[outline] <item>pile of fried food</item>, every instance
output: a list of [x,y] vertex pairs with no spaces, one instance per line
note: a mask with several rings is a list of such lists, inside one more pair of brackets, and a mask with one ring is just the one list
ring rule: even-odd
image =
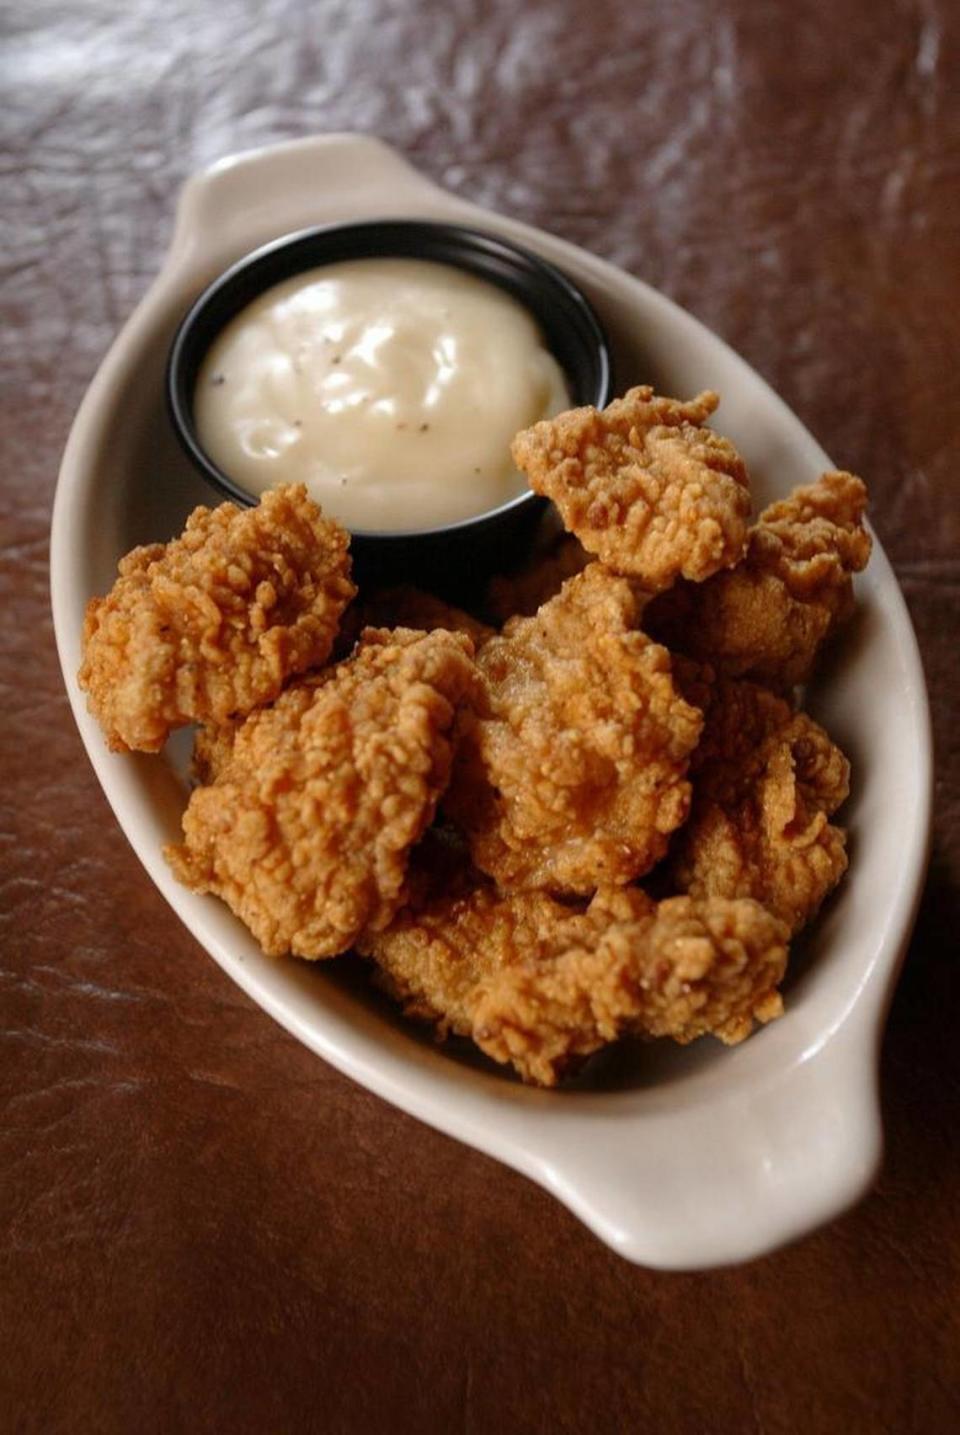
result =
[[846,869],[845,834],[830,819],[848,794],[849,762],[795,700],[823,645],[853,608],[852,575],[868,562],[864,483],[846,472],[828,473],[751,519],[746,466],[729,441],[703,426],[719,401],[711,392],[682,403],[638,386],[603,410],[575,409],[518,434],[512,454],[536,491],[552,500],[553,523],[522,571],[495,577],[473,615],[411,587],[359,594],[350,578],[349,536],[295,485],[267,492],[256,509],[197,508],[180,539],[130,552],[109,595],[88,605],[80,681],[113,749],[157,752],[175,727],[195,723],[195,786],[183,817],[183,840],[165,853],[182,883],[225,900],[269,954],[323,959],[351,950],[369,961],[410,1015],[471,1039],[528,1081],[550,1086],[603,1045],[628,1034],[687,1042],[708,1032],[731,1044],[783,1011],[779,990],[791,937],[809,922]]

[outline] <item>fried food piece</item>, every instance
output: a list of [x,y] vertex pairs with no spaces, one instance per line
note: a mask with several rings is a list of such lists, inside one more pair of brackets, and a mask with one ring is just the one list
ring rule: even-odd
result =
[[559,591],[565,581],[583,570],[591,560],[580,541],[571,534],[563,533],[549,550],[541,552],[514,574],[495,575],[487,587],[483,609],[498,622],[503,623],[513,616],[532,616],[539,608]]
[[853,607],[852,574],[866,567],[872,542],[862,526],[867,494],[863,481],[848,473],[832,472],[766,509],[750,532],[744,560],[732,570],[718,574],[700,586],[683,582],[650,603],[644,615],[644,628],[669,647],[708,662],[729,677],[748,677],[773,687],[786,688],[808,681],[819,649],[839,624],[849,617]]
[[287,678],[324,662],[330,653],[341,614],[356,591],[350,580],[349,535],[308,498],[304,485],[293,485],[266,492],[257,508],[242,510],[227,502],[213,511],[199,506],[189,517],[183,535],[169,543],[137,548],[120,561],[118,578],[109,595],[89,602],[83,630],[83,661],[77,678],[113,750],[159,751],[172,730],[193,721],[219,723],[275,699]]
[[702,726],[702,715],[680,697],[672,680],[668,653],[634,629],[639,604],[630,584],[592,563],[532,618],[514,619],[482,648],[476,658],[482,684],[479,700],[460,714],[456,763],[443,810],[467,835],[474,863],[505,888],[540,887],[558,893],[589,894],[602,885],[627,883],[647,871],[665,852],[669,835],[687,818],[690,790],[684,774]]
[[361,929],[376,930],[388,923],[403,900],[408,853],[430,822],[450,772],[454,712],[475,681],[469,638],[439,631],[428,635],[402,630],[366,630],[353,659],[289,686],[272,707],[254,712],[237,730],[231,754],[211,785],[194,790],[183,819],[184,841],[164,852],[178,878],[195,890],[219,895],[251,930],[268,955],[331,956],[347,949]]
[[653,912],[634,921],[612,923],[595,946],[574,946],[551,962],[510,965],[480,985],[473,1009],[473,1038],[495,1060],[512,1063],[526,1080],[552,1087],[565,1070],[609,1042],[625,1034],[669,1038],[684,1045],[707,1033],[730,1045],[748,1037],[756,1022],[765,1023],[782,1015],[783,1007],[777,988],[787,966],[786,928],[758,903],[710,898],[701,901],[680,897],[661,902]]
[[716,394],[707,391],[686,402],[656,396],[650,387],[640,385],[601,411],[588,407],[571,410],[517,434],[512,447],[513,460],[526,475],[533,490],[554,500],[568,529],[612,570],[635,579],[652,592],[667,588],[681,576],[698,582],[737,562],[742,554],[751,507],[745,464],[729,440],[701,426],[720,402]]
[[776,990],[786,964],[785,927],[754,902],[675,898],[656,906],[637,888],[600,890],[587,908],[566,906],[538,890],[505,895],[485,885],[462,896],[429,900],[418,910],[405,910],[386,931],[362,937],[360,947],[378,963],[409,1015],[434,1023],[441,1037],[451,1032],[472,1037],[494,1060],[513,1064],[525,1080],[548,1086],[601,1046],[627,1033],[671,1037],[684,1043],[710,1031],[729,1043],[746,1038],[755,1020],[766,1021],[781,1014],[782,1004]]
[[406,1014],[435,1024],[440,1038],[450,1033],[472,1036],[473,1018],[480,983],[511,965],[543,962],[576,945],[595,943],[617,914],[623,921],[645,915],[653,905],[639,888],[600,890],[589,906],[565,904],[538,890],[503,895],[489,882],[465,879],[454,894],[446,893],[439,882],[429,882],[384,931],[363,933],[356,950],[374,959],[387,981],[390,992],[403,1003]]
[[767,689],[746,681],[719,680],[707,709],[703,736],[692,763],[694,798],[689,822],[678,837],[669,872],[677,888],[696,897],[755,898],[796,932],[810,920],[846,870],[845,834],[828,820],[849,794],[849,762],[820,726]]
[[465,611],[428,592],[411,585],[400,585],[395,587],[379,590],[369,595],[363,594],[349,609],[342,624],[343,636],[354,641],[364,627],[399,627],[423,631],[439,629],[468,634],[476,651],[495,633],[494,629]]

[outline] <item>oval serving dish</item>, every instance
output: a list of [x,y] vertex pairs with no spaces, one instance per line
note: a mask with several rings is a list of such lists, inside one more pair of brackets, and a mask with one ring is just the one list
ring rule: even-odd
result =
[[493,1069],[437,1047],[337,964],[269,960],[223,904],[179,887],[162,859],[162,845],[177,837],[186,794],[185,741],[174,739],[160,758],[110,754],[75,682],[86,599],[110,587],[118,557],[138,542],[164,540],[179,531],[190,508],[211,494],[174,439],[164,404],[164,365],[175,325],[199,291],[239,256],[276,237],[308,226],[386,216],[448,221],[501,233],[560,267],[582,286],[611,336],[622,385],[645,381],[680,397],[711,386],[723,396],[717,425],[747,458],[758,507],[833,465],[800,423],[749,367],[697,321],[644,284],[569,244],[464,202],[423,179],[387,146],[366,137],[334,134],[226,159],[188,183],[181,199],[174,240],[161,273],[111,349],[80,407],[64,456],[54,510],[51,547],[52,602],[59,653],[76,721],[99,779],[125,833],[156,884],[195,937],[255,1001],[321,1056],[380,1096],[539,1181],[623,1257],[660,1268],[695,1269],[751,1258],[808,1231],[857,1200],[876,1174],[882,1148],[876,1073],[884,1017],[913,918],[925,867],[930,812],[931,754],[927,701],[915,638],[889,563],[878,545],[858,587],[859,611],[807,705],[853,758],[855,788],[840,817],[851,833],[852,862],[847,879],[795,952],[785,988],[786,1016],[732,1050],[707,1039],[684,1049],[666,1043],[618,1048],[570,1088],[556,1092],[527,1089]]

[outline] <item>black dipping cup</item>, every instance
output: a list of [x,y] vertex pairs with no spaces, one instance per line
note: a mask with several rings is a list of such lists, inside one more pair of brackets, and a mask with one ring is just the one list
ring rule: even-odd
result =
[[[609,344],[596,314],[579,288],[560,270],[526,250],[494,234],[444,223],[396,219],[312,228],[273,241],[232,265],[199,296],[179,325],[167,364],[167,398],[173,426],[187,453],[213,488],[238,504],[252,507],[259,500],[212,462],[196,435],[193,398],[200,367],[216,336],[235,315],[266,290],[296,274],[331,263],[360,258],[412,258],[448,264],[483,278],[503,289],[531,313],[566,377],[572,405],[603,407],[609,401],[612,383]],[[454,598],[473,594],[491,573],[508,567],[520,557],[545,509],[545,501],[528,490],[496,508],[456,523],[410,532],[351,530],[355,577],[363,586],[411,582]]]

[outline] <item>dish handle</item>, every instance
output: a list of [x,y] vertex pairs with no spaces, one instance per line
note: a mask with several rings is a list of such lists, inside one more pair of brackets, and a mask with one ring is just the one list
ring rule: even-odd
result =
[[618,1253],[635,1262],[659,1269],[695,1270],[742,1262],[764,1254],[839,1214],[860,1199],[875,1179],[883,1151],[874,1053],[859,1045],[868,1035],[841,1032],[770,1080],[760,1080],[752,1090],[731,1086],[721,1104],[707,1102],[645,1115],[638,1145],[627,1145],[593,1116],[583,1118],[578,1140],[568,1128],[563,1139],[540,1148],[536,1178]]
[[336,221],[337,216],[331,213],[331,196],[349,188],[351,218],[376,217],[401,214],[415,197],[421,215],[435,197],[449,211],[451,197],[414,169],[397,151],[374,137],[352,133],[332,133],[240,153],[221,160],[190,178],[181,192],[169,260],[173,266],[214,271],[257,245],[304,227],[304,194],[317,194],[317,225]]

